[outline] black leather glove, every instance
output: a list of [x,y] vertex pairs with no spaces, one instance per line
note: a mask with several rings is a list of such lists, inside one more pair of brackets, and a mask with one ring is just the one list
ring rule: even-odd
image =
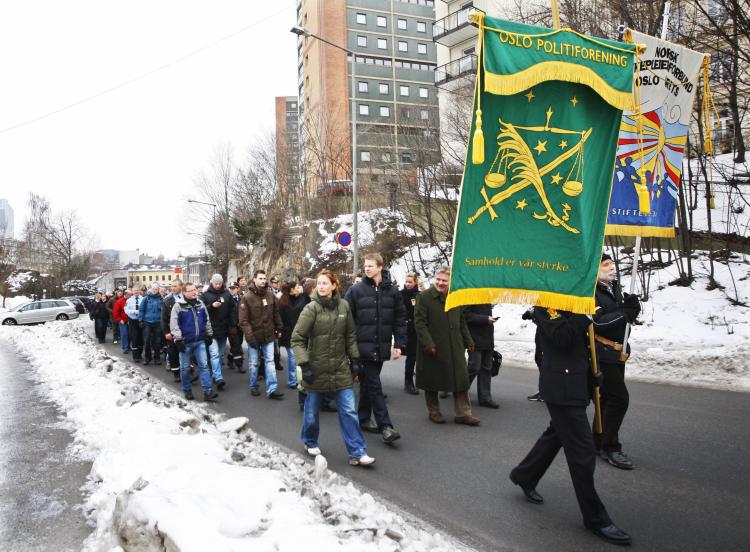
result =
[[254,337],[256,336],[251,336],[250,338],[246,338],[246,340],[248,347],[256,348],[258,347],[258,343],[256,338]]
[[603,388],[604,382],[604,376],[602,372],[597,370],[596,374],[592,375],[594,386],[598,387]]
[[206,336],[205,341],[206,346],[211,346],[213,341],[213,337],[211,336]]
[[176,349],[180,352],[185,352],[186,350],[186,346],[184,341],[182,340],[177,340],[179,341],[175,341],[175,345]]
[[361,365],[359,361],[359,359],[350,359],[350,371],[351,371],[353,375],[359,375],[361,372]]
[[302,376],[303,381],[308,384],[312,384],[315,379],[315,375],[311,366],[308,362],[300,365]]
[[522,315],[522,319],[525,320],[532,320],[533,318],[534,311],[534,307],[531,307],[531,308],[525,311]]

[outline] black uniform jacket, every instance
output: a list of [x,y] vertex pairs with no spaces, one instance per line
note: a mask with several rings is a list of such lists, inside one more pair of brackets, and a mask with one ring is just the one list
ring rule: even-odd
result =
[[[627,319],[623,306],[623,298],[619,282],[613,281],[610,289],[600,282],[597,283],[595,295],[596,307],[596,312],[593,317],[596,334],[614,342],[623,343]],[[597,361],[612,364],[624,364],[621,360],[620,351],[597,341]],[[628,355],[630,352],[630,344],[628,344]]]
[[537,324],[539,341],[542,351],[539,381],[539,391],[543,399],[550,404],[564,406],[587,406],[590,400],[592,388],[590,362],[587,340],[587,328],[591,322],[588,316],[561,311],[550,313],[546,308],[534,307],[534,320]]

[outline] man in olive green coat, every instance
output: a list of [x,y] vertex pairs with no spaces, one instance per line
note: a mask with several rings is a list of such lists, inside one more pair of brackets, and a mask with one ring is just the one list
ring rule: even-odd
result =
[[438,391],[453,391],[454,401],[455,423],[474,426],[479,425],[480,420],[472,415],[468,392],[470,385],[464,350],[474,351],[474,344],[463,316],[461,307],[445,312],[445,301],[448,289],[450,273],[449,268],[441,268],[435,273],[435,285],[418,296],[413,317],[418,340],[416,371],[416,386],[424,390],[430,420],[435,423],[442,424],[446,421],[440,411]]

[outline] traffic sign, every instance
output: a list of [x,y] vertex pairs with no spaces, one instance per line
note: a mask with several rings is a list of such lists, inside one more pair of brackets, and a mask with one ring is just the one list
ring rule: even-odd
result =
[[350,245],[352,241],[351,233],[344,231],[340,232],[337,236],[337,242],[342,246],[346,247]]

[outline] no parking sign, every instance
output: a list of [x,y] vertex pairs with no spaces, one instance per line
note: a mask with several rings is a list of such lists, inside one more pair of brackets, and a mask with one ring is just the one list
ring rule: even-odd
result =
[[339,245],[346,247],[350,245],[352,240],[351,234],[348,232],[344,231],[339,233],[338,233],[336,238]]

